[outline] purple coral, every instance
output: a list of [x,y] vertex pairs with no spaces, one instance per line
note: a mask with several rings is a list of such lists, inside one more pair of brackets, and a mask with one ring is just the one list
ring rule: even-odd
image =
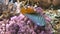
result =
[[[30,20],[26,17],[24,15],[21,16],[20,15],[15,18],[14,20],[17,20],[15,21],[15,24],[19,25],[19,29],[18,31],[17,34],[45,34],[46,33],[46,34],[52,34],[50,31],[51,28],[47,25],[47,27],[46,26],[39,26],[35,24]],[[9,31],[13,29],[11,27],[9,27],[10,29]],[[15,26],[12,26],[12,27],[16,27],[16,25]],[[22,18],[24,16],[24,18]],[[18,20],[17,18],[19,18]],[[49,29],[47,30],[47,29]],[[47,32],[49,32],[47,33]],[[19,21],[19,22],[18,22]],[[45,27],[46,27],[46,28]],[[49,27],[49,28],[48,28]],[[15,28],[14,28],[15,29]],[[47,29],[46,28],[47,28]]]

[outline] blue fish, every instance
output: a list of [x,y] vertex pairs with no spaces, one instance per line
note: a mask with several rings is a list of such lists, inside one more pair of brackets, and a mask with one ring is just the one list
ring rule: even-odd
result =
[[25,14],[25,16],[26,16],[36,24],[40,26],[45,26],[46,24],[44,17],[42,15],[34,13],[35,14]]

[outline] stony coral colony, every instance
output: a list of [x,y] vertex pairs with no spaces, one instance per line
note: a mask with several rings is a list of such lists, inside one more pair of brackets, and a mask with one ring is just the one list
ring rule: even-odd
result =
[[[15,2],[15,3],[10,2],[9,4],[6,5],[2,3],[2,4],[0,4],[1,8],[0,8],[0,22],[1,22],[1,27],[0,27],[0,34],[52,34],[53,33],[53,30],[52,30],[53,28],[52,28],[52,24],[49,23],[53,20],[51,20],[52,19],[52,17],[47,16],[46,12],[44,12],[46,8],[50,9],[51,1],[49,0],[47,1],[47,0],[45,1],[44,0],[41,0],[39,1],[39,0],[36,1],[36,0],[34,0],[32,1],[33,0],[21,1],[21,2],[18,1],[18,2]],[[57,6],[57,4],[54,4],[54,1],[52,1],[53,3],[52,4],[53,4],[53,6]],[[41,19],[41,16],[43,16],[44,17],[44,19]],[[53,11],[53,10],[47,10],[49,12],[49,11]],[[58,25],[56,25],[58,30]],[[56,28],[55,26],[53,26],[54,28]],[[53,12],[50,12],[50,13],[53,13]],[[35,17],[35,20],[33,19]],[[45,22],[43,20],[45,19]],[[41,24],[44,24],[41,26]],[[39,16],[37,16],[38,14]],[[55,25],[54,23],[53,25]],[[29,2],[29,1],[31,1]],[[2,5],[4,5],[2,6]],[[37,14],[35,15],[35,14]],[[33,16],[31,17],[31,16]],[[36,20],[36,19],[38,19]],[[41,20],[39,21],[39,20]],[[48,6],[47,5],[48,5]],[[49,8],[48,8],[49,7]],[[33,17],[33,18],[32,18]]]

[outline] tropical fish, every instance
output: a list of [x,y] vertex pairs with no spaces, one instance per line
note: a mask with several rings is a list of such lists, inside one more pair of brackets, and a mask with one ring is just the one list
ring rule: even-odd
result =
[[36,24],[40,26],[45,26],[46,25],[44,17],[40,15],[35,13],[36,14],[25,14],[25,16],[26,16]]
[[[42,16],[43,12],[42,14],[42,9],[38,7],[38,9],[37,7],[35,12],[33,12],[35,11],[30,8],[24,9],[23,7],[22,14],[23,14],[31,20],[36,24],[40,26],[45,26],[46,25],[44,17]],[[40,13],[40,14],[39,15],[39,13]]]
[[30,7],[29,8],[27,7],[28,8],[22,7],[21,9],[21,13],[24,14],[26,14],[35,13],[34,9]]

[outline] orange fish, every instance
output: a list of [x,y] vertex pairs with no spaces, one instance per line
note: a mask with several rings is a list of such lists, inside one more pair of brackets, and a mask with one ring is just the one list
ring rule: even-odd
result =
[[31,7],[27,8],[22,7],[21,9],[21,13],[24,14],[28,14],[35,13],[34,9],[30,8]]

